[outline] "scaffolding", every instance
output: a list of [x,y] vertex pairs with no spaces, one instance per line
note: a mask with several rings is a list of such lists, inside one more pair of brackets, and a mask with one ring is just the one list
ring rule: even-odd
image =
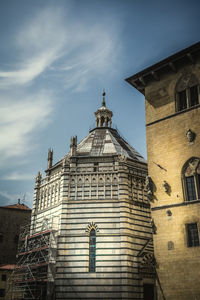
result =
[[143,247],[138,254],[139,262],[139,273],[141,276],[141,278],[155,278],[156,276],[155,269],[156,263],[153,250],[153,239],[151,238],[149,239],[148,239]]
[[30,225],[21,228],[19,239],[17,259],[17,263],[15,269],[14,269],[10,279],[10,287],[13,300],[27,300],[31,299],[38,300],[43,300],[54,299],[54,287],[55,273],[56,251],[57,244],[56,241],[57,233],[56,229],[53,229],[53,226],[47,226],[41,228],[41,231],[35,233],[30,229]]

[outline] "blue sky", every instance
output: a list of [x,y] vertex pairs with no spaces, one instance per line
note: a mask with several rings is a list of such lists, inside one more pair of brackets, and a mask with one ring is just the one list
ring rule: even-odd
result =
[[24,198],[24,203],[32,207],[32,201],[35,175],[40,171],[44,171],[47,165],[47,152],[50,147],[54,149],[54,162],[63,157],[69,150],[69,143],[71,135],[77,135],[79,142],[88,134],[90,128],[94,127],[94,113],[101,104],[101,93],[105,87],[107,106],[114,112],[113,122],[129,143],[146,158],[144,102],[145,97],[123,80],[135,73],[199,41],[200,31],[200,21],[199,17],[200,1],[162,0],[158,1],[150,0],[46,0],[1,0],[0,5],[0,135],[0,205],[16,203],[18,198]]

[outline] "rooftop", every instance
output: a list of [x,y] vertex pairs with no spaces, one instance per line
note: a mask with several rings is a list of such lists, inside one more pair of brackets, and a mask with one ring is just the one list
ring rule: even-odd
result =
[[26,210],[30,211],[31,209],[29,207],[22,203],[18,203],[16,204],[4,206],[0,206],[0,208],[13,209],[22,210]]
[[200,56],[200,42],[196,43],[191,46],[179,52],[178,52],[171,56],[135,74],[130,77],[125,79],[130,84],[143,94],[145,94],[145,87],[150,83],[154,81],[159,81],[162,76],[167,73],[170,73],[177,72],[178,69],[184,65],[190,64],[194,64],[196,61]]
[[122,155],[127,158],[145,163],[147,162],[141,155],[120,136],[116,129],[108,127],[98,127],[90,131],[89,135],[82,140],[77,146],[76,156],[88,156],[92,157],[103,156],[107,156]]
[[105,95],[107,94],[103,90],[103,98],[101,107],[95,112],[96,123],[96,127],[90,131],[88,135],[79,143],[77,145],[77,136],[71,138],[70,145],[70,152],[67,153],[63,159],[52,165],[53,155],[53,151],[49,149],[48,161],[52,160],[46,171],[47,173],[50,168],[55,168],[62,163],[64,158],[77,157],[81,158],[90,157],[107,157],[120,156],[124,159],[130,159],[130,160],[146,164],[147,163],[145,159],[122,137],[120,135],[116,129],[112,128],[112,118],[113,114],[111,110],[106,107]]
[[113,114],[111,110],[109,110],[106,106],[105,96],[106,94],[104,90],[103,92],[102,106],[95,112],[96,123],[96,127],[90,131],[89,135],[84,138],[76,147],[76,156],[88,156],[92,157],[111,156],[118,156],[120,155],[126,158],[133,160],[139,161],[146,164],[146,161],[133,147],[129,145],[127,141],[120,136],[117,130],[112,128],[112,118]]
[[14,269],[16,265],[14,264],[3,264],[1,265],[0,266],[0,270],[13,270]]

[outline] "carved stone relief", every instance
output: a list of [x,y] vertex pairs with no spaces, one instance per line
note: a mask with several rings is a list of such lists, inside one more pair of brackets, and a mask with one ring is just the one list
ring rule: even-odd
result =
[[156,234],[157,232],[157,228],[155,224],[153,219],[151,217],[151,225],[153,234]]
[[174,248],[174,243],[172,241],[168,241],[168,250],[173,250]]
[[170,187],[168,183],[164,180],[162,185],[164,189],[165,192],[168,193],[169,193],[170,189]]
[[187,139],[189,143],[190,143],[194,142],[196,134],[190,129],[189,129],[186,134]]
[[145,184],[146,182],[147,196],[150,201],[153,199],[153,183],[151,178],[148,174],[148,176],[146,176],[146,180]]

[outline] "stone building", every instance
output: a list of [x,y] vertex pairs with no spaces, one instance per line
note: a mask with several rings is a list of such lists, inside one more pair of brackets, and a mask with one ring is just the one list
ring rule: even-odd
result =
[[19,202],[21,201],[19,199],[17,204],[16,204],[5,206],[1,206],[0,209],[0,265],[3,264],[14,264],[16,261],[17,248],[18,244],[18,239],[21,225],[24,225],[30,222],[31,214],[31,209],[25,205]]
[[[112,112],[106,107],[104,92],[102,106],[95,112],[96,122],[96,127],[90,131],[88,136],[78,144],[77,137],[71,137],[70,152],[59,161],[53,165],[53,151],[49,149],[48,158],[48,167],[44,179],[39,172],[36,179],[31,227],[31,231],[21,236],[21,241],[26,243],[19,254],[25,258],[20,261],[27,263],[27,254],[34,253],[30,258],[29,269],[32,270],[29,277],[27,268],[27,275],[16,271],[17,277],[24,281],[23,299],[35,299],[37,293],[38,299],[134,299],[154,299],[154,268],[151,219],[150,214],[150,206],[146,194],[145,182],[147,174],[147,164],[143,157],[120,136],[116,129],[112,129]],[[41,282],[37,289],[24,279],[34,278],[35,282]],[[42,285],[42,272],[46,274],[47,285]],[[29,298],[31,291],[33,298]],[[48,264],[45,268],[48,256]],[[15,285],[16,289],[21,287]],[[40,291],[42,296],[38,296]]]
[[15,267],[15,264],[3,264],[1,265],[0,266],[0,300],[11,300],[12,298],[12,293],[10,289],[9,288],[9,279]]
[[179,52],[134,75],[126,80],[145,96],[146,124],[148,168],[152,186],[151,205],[152,215],[157,231],[154,237],[154,248],[160,287],[158,287],[159,299],[182,300],[194,300],[200,299],[200,287],[199,283],[200,271],[200,242],[199,238],[200,226],[200,85],[200,42]]
[[31,209],[22,203],[18,199],[18,203],[13,205],[3,206],[0,207],[0,299],[4,299],[8,300],[11,299],[11,292],[8,282],[17,260],[16,257],[18,250],[18,242],[20,231],[20,227],[30,222],[31,216]]

